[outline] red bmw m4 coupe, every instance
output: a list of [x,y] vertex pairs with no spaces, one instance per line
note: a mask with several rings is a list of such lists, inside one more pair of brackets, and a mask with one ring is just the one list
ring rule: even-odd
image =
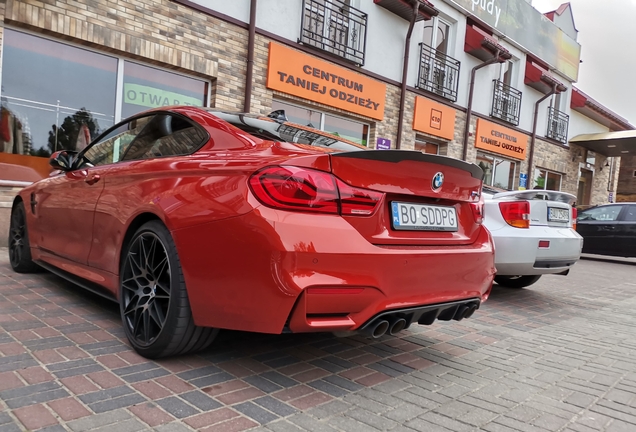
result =
[[170,107],[144,112],[115,125],[79,152],[63,151],[53,154],[50,161],[54,169],[50,176],[23,189],[13,202],[9,243],[10,263],[16,272],[29,272],[43,268],[119,303],[123,326],[132,346],[142,355],[151,358],[195,352],[210,345],[220,328],[278,334],[288,332],[360,332],[372,337],[396,333],[412,325],[467,318],[487,299],[495,272],[493,243],[482,223],[482,171],[476,165],[445,157],[400,150],[370,150],[334,135],[288,122],[281,111],[262,117],[190,107]]

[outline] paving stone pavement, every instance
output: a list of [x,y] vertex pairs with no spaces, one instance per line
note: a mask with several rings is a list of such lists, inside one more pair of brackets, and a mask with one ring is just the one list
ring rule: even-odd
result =
[[118,308],[50,274],[18,275],[10,270],[6,249],[0,249],[0,431],[142,431],[175,432],[197,430],[220,431],[377,431],[571,431],[636,431],[636,261],[584,260],[578,263],[568,276],[546,276],[529,289],[513,290],[494,287],[490,299],[468,321],[438,322],[431,326],[414,326],[397,336],[371,340],[361,337],[337,338],[329,334],[273,336],[225,331],[210,349],[197,355],[153,361],[140,357],[130,348],[122,332]]

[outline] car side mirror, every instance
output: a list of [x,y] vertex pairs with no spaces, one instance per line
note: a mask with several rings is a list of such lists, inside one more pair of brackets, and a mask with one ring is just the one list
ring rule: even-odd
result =
[[73,169],[73,163],[77,152],[75,151],[61,150],[63,151],[58,151],[52,154],[49,161],[49,165],[58,170],[67,171]]

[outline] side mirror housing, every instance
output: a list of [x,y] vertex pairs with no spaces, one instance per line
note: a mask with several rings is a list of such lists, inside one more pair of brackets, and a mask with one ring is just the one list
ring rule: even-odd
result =
[[73,163],[77,152],[75,151],[61,150],[63,151],[58,151],[52,154],[50,158],[49,163],[53,168],[57,170],[68,171],[73,169]]

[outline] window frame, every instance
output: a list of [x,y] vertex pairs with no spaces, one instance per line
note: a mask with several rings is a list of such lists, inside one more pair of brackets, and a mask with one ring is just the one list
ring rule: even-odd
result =
[[559,180],[558,189],[555,191],[561,191],[563,182],[563,178],[564,174],[554,171],[543,168],[538,167],[534,167],[534,175],[532,180],[533,184],[536,178],[536,171],[541,171],[545,172],[545,180],[543,188],[539,188],[535,187],[531,188],[534,190],[553,190],[551,189],[546,189],[549,174],[557,175],[559,176]]
[[514,171],[512,177],[512,184],[509,189],[505,189],[509,191],[514,190],[515,181],[517,177],[518,173],[518,169],[519,163],[517,161],[489,153],[480,151],[478,151],[476,155],[476,163],[480,156],[487,158],[491,158],[493,167],[491,177],[491,183],[486,183],[486,179],[484,175],[484,180],[483,184],[492,188],[496,188],[493,183],[495,178],[497,165],[495,165],[495,161],[508,162],[514,167]]

